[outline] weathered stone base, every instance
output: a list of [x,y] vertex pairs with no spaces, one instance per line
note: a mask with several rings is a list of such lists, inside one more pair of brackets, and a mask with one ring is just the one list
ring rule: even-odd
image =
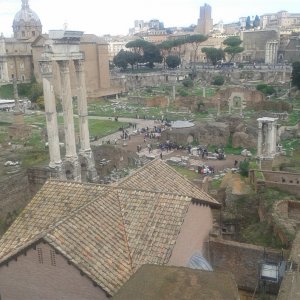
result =
[[64,165],[66,177],[66,179],[71,180],[77,181],[81,181],[81,167],[79,162],[78,157],[65,157],[64,163],[63,163]]
[[82,181],[92,182],[95,183],[99,182],[99,177],[96,170],[95,165],[94,156],[92,150],[87,150],[85,151],[80,151],[79,156],[79,158],[81,166],[81,174],[85,172],[83,172],[85,169],[86,177],[84,179],[82,175]]

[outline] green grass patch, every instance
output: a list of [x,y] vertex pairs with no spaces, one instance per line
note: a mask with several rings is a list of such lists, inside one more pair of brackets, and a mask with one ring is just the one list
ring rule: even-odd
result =
[[259,194],[261,203],[266,209],[267,211],[271,211],[273,207],[274,204],[278,201],[285,199],[295,199],[297,198],[293,195],[286,192],[281,191],[274,188],[268,188]]
[[40,165],[48,162],[49,160],[49,156],[48,149],[43,150],[41,149],[32,149],[32,150],[22,153],[21,158],[23,168],[24,167],[28,167]]
[[214,180],[211,182],[211,189],[214,190],[218,190],[221,184],[222,180],[221,177],[220,179]]
[[[89,122],[89,127],[90,135],[92,136],[103,137],[116,132],[119,131],[120,128],[128,126],[128,123],[111,121],[109,120],[98,120],[90,119]],[[76,122],[77,124],[79,123],[77,122]]]
[[6,85],[0,86],[0,98],[5,99],[13,99],[13,85],[11,84]]
[[257,245],[265,247],[279,248],[280,249],[285,247],[285,246],[280,240],[277,236],[274,235],[272,227],[266,222],[258,222],[260,223],[255,223],[248,226],[241,231],[241,239],[243,242]]

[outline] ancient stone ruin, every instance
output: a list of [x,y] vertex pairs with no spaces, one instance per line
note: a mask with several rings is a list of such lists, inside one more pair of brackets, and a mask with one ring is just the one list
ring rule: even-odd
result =
[[257,156],[261,158],[272,158],[274,157],[276,153],[277,137],[277,118],[264,117],[262,118],[257,119],[258,123],[258,139],[257,152]]
[[[43,79],[43,84],[48,140],[50,159],[49,168],[52,170],[55,177],[62,178],[73,179],[77,181],[81,181],[81,168],[87,169],[87,180],[93,182],[97,181],[97,173],[95,167],[93,154],[90,146],[89,135],[87,105],[86,88],[83,64],[84,60],[84,55],[79,50],[79,43],[82,32],[74,31],[69,31],[58,30],[49,32],[50,39],[44,49],[43,58],[40,62],[41,71]],[[63,112],[65,141],[66,154],[63,162],[61,156],[59,142],[58,128],[56,107],[54,90],[52,82],[52,68],[54,64],[58,64],[61,82],[61,92]],[[80,137],[80,145],[79,158],[76,152],[76,147],[71,87],[69,65],[74,62],[76,74],[78,108]]]

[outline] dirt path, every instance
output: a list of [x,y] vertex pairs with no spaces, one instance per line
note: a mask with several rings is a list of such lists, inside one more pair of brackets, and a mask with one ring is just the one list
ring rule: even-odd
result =
[[[203,164],[214,167],[216,173],[222,173],[224,169],[229,168],[233,168],[235,160],[240,161],[244,160],[244,157],[240,155],[234,155],[228,154],[224,160],[216,160],[204,159],[200,156],[196,156],[191,157],[186,150],[182,150],[162,151],[155,146],[160,141],[156,139],[144,138],[144,134],[132,134],[135,129],[131,127],[128,130],[131,135],[130,139],[122,140],[120,137],[120,132],[115,133],[98,140],[99,141],[92,142],[93,145],[100,145],[110,140],[111,143],[115,143],[116,138],[116,145],[124,149],[135,152],[141,157],[146,156],[159,157],[161,152],[164,159],[168,159],[172,157],[177,157],[188,156],[196,161],[196,163]],[[119,121],[131,123],[135,123],[139,129],[149,127],[151,130],[155,124],[153,120],[134,119],[126,118],[119,118]],[[153,145],[153,149],[150,154],[147,147],[148,143]],[[141,147],[141,151],[138,154],[137,147],[139,144]],[[106,119],[101,117],[93,117],[91,118]]]

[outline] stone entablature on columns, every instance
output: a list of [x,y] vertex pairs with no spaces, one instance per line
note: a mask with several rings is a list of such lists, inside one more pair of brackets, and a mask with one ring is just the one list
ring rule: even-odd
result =
[[[64,162],[67,177],[79,181],[81,180],[81,161],[83,169],[85,165],[87,169],[87,180],[94,182],[99,181],[95,167],[93,154],[90,147],[88,121],[86,87],[83,64],[84,58],[84,53],[80,52],[79,48],[80,38],[84,32],[76,31],[54,30],[49,32],[49,40],[45,46],[45,50],[43,54],[44,58],[57,63],[59,67],[61,83],[61,92],[63,111],[66,152],[66,156]],[[75,128],[74,129],[73,109],[70,73],[69,64],[74,62],[76,72],[77,84],[77,88],[78,110],[80,126],[80,162],[76,151]]]

